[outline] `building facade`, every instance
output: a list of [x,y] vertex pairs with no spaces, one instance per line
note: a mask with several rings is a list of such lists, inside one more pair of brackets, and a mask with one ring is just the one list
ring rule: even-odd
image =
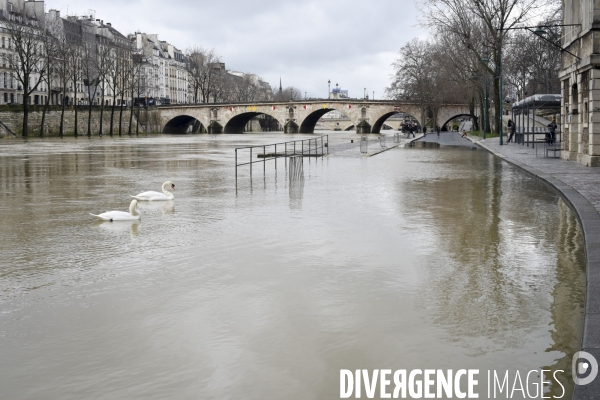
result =
[[560,74],[562,99],[561,112],[562,141],[563,149],[561,157],[568,160],[575,161],[587,166],[600,166],[600,30],[600,3],[592,0],[563,0],[563,25],[575,25],[564,27],[562,46],[566,51],[562,51],[562,62]]
[[159,40],[158,35],[138,32],[130,36],[134,52],[142,57],[142,85],[143,89],[139,96],[145,99],[154,99],[157,104],[184,104],[189,103],[188,77],[185,57],[182,51],[168,42]]

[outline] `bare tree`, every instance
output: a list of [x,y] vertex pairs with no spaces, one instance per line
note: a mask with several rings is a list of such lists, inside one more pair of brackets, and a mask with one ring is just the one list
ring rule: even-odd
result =
[[303,98],[303,92],[299,89],[295,87],[291,86],[289,86],[283,89],[282,90],[280,94],[279,92],[274,96],[276,101],[284,101],[299,100]]
[[[132,129],[133,125],[133,119],[135,103],[134,98],[139,97],[139,93],[141,90],[143,74],[142,72],[143,64],[145,60],[142,55],[132,55],[132,61],[129,66],[128,75],[129,76],[128,83],[128,90],[131,95],[132,99],[130,106],[130,112],[128,132],[129,136],[133,133]],[[137,117],[139,120],[139,115]]]
[[100,111],[99,132],[99,136],[103,136],[103,128],[105,104],[105,99],[109,76],[115,61],[114,56],[115,53],[107,38],[102,38],[102,42],[99,47],[98,70],[98,79],[101,85],[100,92]]
[[92,108],[97,99],[97,95],[99,86],[99,59],[98,48],[94,32],[92,32],[89,26],[83,26],[84,31],[82,36],[81,59],[81,76],[87,93],[88,109],[88,113],[87,136],[91,136]]
[[194,47],[187,50],[186,61],[186,69],[188,73],[189,84],[192,90],[194,103],[200,102],[209,103],[219,79],[219,75],[225,73],[221,60],[214,49],[209,50],[199,47]]
[[59,21],[55,20],[46,20],[46,29],[42,44],[44,48],[44,52],[46,59],[45,66],[47,70],[43,77],[43,80],[46,85],[46,100],[44,104],[40,126],[40,136],[44,136],[46,114],[49,107],[51,96],[51,88],[53,80],[58,78],[58,72],[60,60],[59,50],[60,44],[60,39],[61,35]]
[[45,34],[43,20],[39,19],[34,16],[28,16],[24,6],[9,14],[6,23],[6,28],[10,36],[9,38],[14,48],[12,53],[5,54],[4,57],[9,57],[9,63],[14,72],[14,76],[19,83],[23,91],[23,130],[22,134],[25,138],[28,134],[28,124],[30,97],[33,92],[38,88],[48,70],[46,65],[47,61],[45,50],[43,44],[43,38]]
[[120,46],[113,48],[113,56],[107,66],[107,83],[110,88],[112,96],[112,102],[109,133],[112,137],[114,130],[114,117],[117,98],[122,90],[122,78],[124,58],[126,53],[124,48]]
[[52,35],[55,37],[56,43],[54,57],[54,66],[53,70],[54,74],[53,78],[57,80],[60,86],[61,90],[63,96],[61,100],[61,112],[59,134],[62,138],[64,134],[64,121],[66,102],[66,96],[68,83],[70,79],[69,68],[69,62],[73,48],[73,47],[69,45],[62,26],[62,22],[58,18],[50,27]]
[[120,89],[119,122],[119,137],[122,133],[122,129],[123,109],[126,104],[125,95],[131,93],[128,93],[131,83],[129,83],[133,80],[132,59],[132,55],[133,55],[131,47],[123,47],[122,52],[123,56],[119,65],[121,70],[120,75],[120,81],[121,81],[119,85]]
[[[500,97],[500,77],[502,66],[501,54],[506,44],[506,39],[509,33],[508,29],[516,27],[520,23],[527,20],[535,10],[545,7],[549,2],[545,0],[424,0],[424,13],[429,26],[439,31],[446,32],[451,32],[458,35],[475,58],[479,60],[486,56],[490,56],[494,61],[486,66],[490,75],[495,77],[494,82],[494,90],[498,98]],[[502,101],[495,101],[496,115],[502,114]],[[498,120],[495,127],[497,132],[502,129],[502,121]]]
[[82,79],[82,67],[83,49],[77,42],[70,42],[66,45],[69,47],[67,62],[67,65],[69,80],[72,86],[73,93],[74,123],[74,130],[73,132],[74,136],[78,136],[78,101],[77,96],[78,90],[78,86]]

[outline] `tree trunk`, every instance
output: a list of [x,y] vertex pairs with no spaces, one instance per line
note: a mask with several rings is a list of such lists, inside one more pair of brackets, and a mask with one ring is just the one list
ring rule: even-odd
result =
[[496,98],[494,103],[495,105],[495,112],[496,120],[494,125],[495,127],[495,133],[499,135],[502,131],[502,106],[500,90],[500,81],[497,77],[494,81],[494,93],[496,94]]
[[139,126],[140,114],[141,110],[139,104],[138,107],[138,111],[136,121],[136,135],[139,135]]
[[40,128],[40,137],[43,137],[44,133],[45,118],[48,107],[49,106],[50,96],[47,96],[46,102],[45,102],[43,111],[42,116]]
[[133,120],[134,106],[133,101],[132,101],[130,109],[130,113],[128,131],[128,135],[132,135],[133,131],[132,130],[132,124]]
[[29,96],[25,94],[27,89],[24,91],[23,100],[23,129],[22,136],[27,138],[28,134],[28,112],[29,112],[27,99],[28,100]]
[[99,136],[102,136],[103,134],[103,122],[104,106],[105,98],[104,100],[105,86],[105,85],[103,81],[102,90],[102,95],[100,115],[99,128]]
[[92,105],[90,100],[89,102],[88,113],[87,136],[90,137],[91,137],[91,129],[92,111]]
[[63,97],[61,103],[62,103],[61,108],[61,114],[60,123],[59,136],[62,138],[64,134],[64,124],[65,104],[66,85],[66,83],[63,89]]
[[119,119],[119,136],[121,136],[122,132],[122,121],[123,109],[123,105],[124,93],[122,93],[121,96],[121,100],[119,108],[120,108]]
[[78,108],[76,103],[77,103],[76,99],[74,99],[74,109],[75,113],[74,124],[74,136],[77,137],[78,135]]
[[114,120],[115,109],[116,103],[116,94],[113,93],[113,99],[111,111],[110,126],[109,136],[113,136]]

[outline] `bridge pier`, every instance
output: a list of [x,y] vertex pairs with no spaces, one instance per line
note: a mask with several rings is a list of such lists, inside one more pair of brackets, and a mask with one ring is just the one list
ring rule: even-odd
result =
[[299,128],[298,124],[294,121],[292,120],[288,120],[284,127],[284,133],[289,134],[287,133],[292,134],[299,133]]

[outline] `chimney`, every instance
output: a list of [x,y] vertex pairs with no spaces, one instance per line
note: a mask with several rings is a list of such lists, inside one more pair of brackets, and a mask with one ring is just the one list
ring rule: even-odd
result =
[[110,27],[112,27],[112,24],[108,22],[105,24]]

